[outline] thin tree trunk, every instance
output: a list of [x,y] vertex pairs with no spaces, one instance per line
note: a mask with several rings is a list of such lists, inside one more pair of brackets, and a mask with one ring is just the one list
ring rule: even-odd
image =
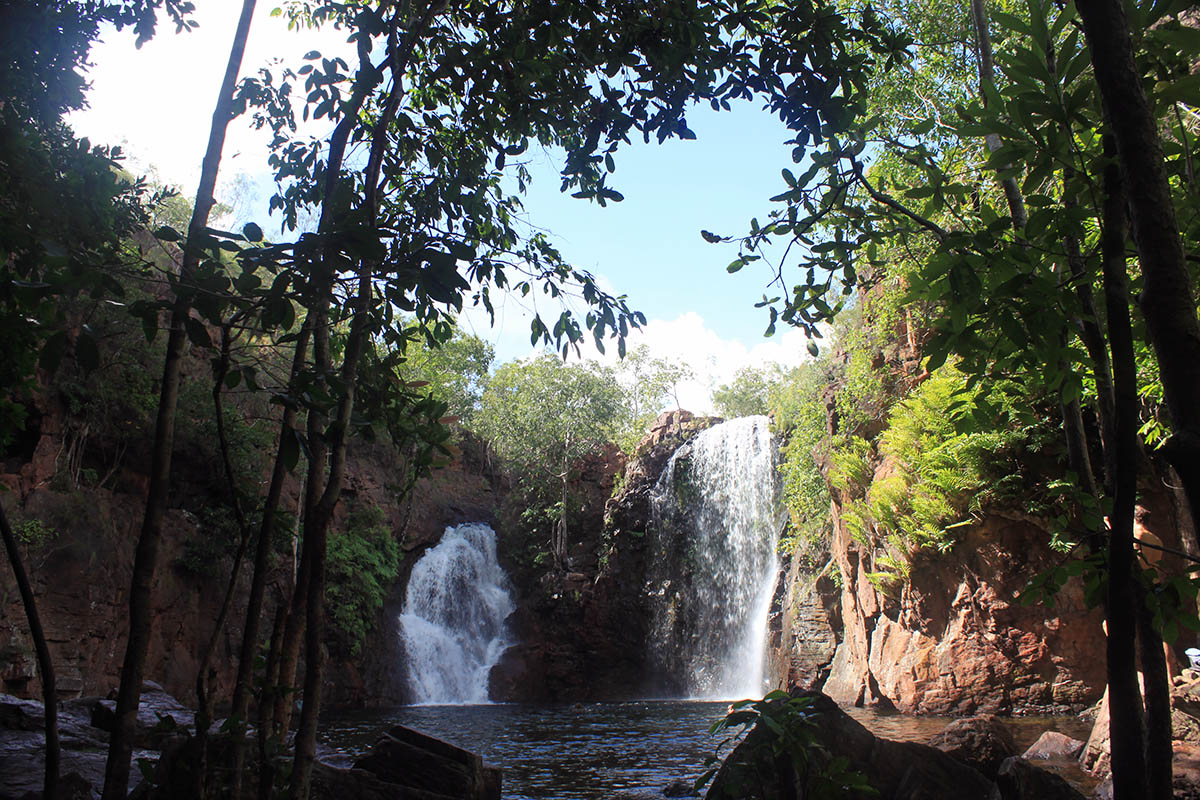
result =
[[[309,530],[314,521],[310,513],[323,493],[327,478],[328,454],[324,432],[325,415],[313,408],[309,411],[307,427],[310,455],[305,501],[305,521],[300,563],[281,649],[280,676],[280,694],[276,699],[272,722],[279,741],[285,741],[292,714],[292,696],[284,686],[294,686],[301,643],[309,615],[306,608],[310,592],[313,550],[309,543]],[[358,116],[368,95],[380,81],[380,71],[370,63],[371,37],[360,31],[358,42],[359,65],[352,94],[341,110],[342,116],[331,135],[322,192],[323,204],[317,232],[328,239],[345,210],[333,206],[349,136],[358,122]],[[329,376],[329,306],[332,301],[332,288],[335,276],[323,255],[314,265],[314,282],[320,287],[315,293],[314,305],[309,311],[313,327],[312,335],[316,373],[322,378]],[[300,785],[293,773],[293,789]],[[303,780],[307,790],[307,772]]]
[[[231,797],[235,800],[240,798],[245,759],[245,734],[250,695],[249,687],[258,640],[271,550],[283,488],[288,472],[284,442],[286,437],[294,437],[298,411],[291,405],[285,405],[280,425],[280,440],[264,505],[255,555],[254,564],[230,714],[234,747]],[[289,382],[289,394],[293,394],[305,365],[311,326],[306,318],[296,342]]]
[[[340,377],[341,391],[336,416],[328,430],[310,429],[310,438],[320,441],[330,468],[326,477],[321,463],[320,485],[306,497],[318,500],[306,508],[305,547],[311,554],[305,639],[306,669],[301,717],[296,736],[290,799],[307,800],[315,756],[324,660],[324,579],[328,530],[341,495],[345,474],[348,438],[354,406],[359,364],[369,341],[369,315],[372,299],[372,263],[360,258],[356,301],[344,350]],[[370,156],[364,176],[365,196],[363,204],[370,227],[377,225],[378,193],[387,134],[403,93],[402,81],[416,41],[445,5],[431,2],[405,32],[403,41],[398,43],[393,32],[386,56],[394,82],[372,132]],[[382,69],[370,65],[368,36],[359,36],[360,71],[356,79],[355,96],[362,98],[382,80]],[[329,324],[328,303],[323,300],[314,335],[318,344],[315,350],[318,371],[325,375],[331,370],[328,347]],[[329,203],[340,169],[328,172],[320,230],[329,231],[341,212]],[[332,273],[327,289],[317,295],[332,301]],[[355,122],[356,113],[347,113],[340,125]],[[315,475],[310,468],[310,488]]]
[[208,796],[208,733],[213,720],[215,701],[209,689],[210,668],[212,657],[228,619],[241,568],[249,542],[250,530],[238,496],[237,481],[232,461],[224,418],[223,387],[231,362],[231,348],[230,325],[225,325],[221,332],[221,348],[212,391],[214,413],[223,468],[239,532],[239,541],[226,590],[215,624],[201,657],[196,678],[197,707],[195,721],[199,755],[197,794],[202,800]]
[[1143,278],[1140,304],[1156,354],[1173,433],[1162,449],[1183,482],[1193,520],[1200,514],[1200,327],[1170,189],[1158,129],[1134,59],[1128,18],[1121,0],[1080,0],[1077,5],[1083,24],[1096,79],[1117,151]]
[[1143,675],[1146,718],[1146,761],[1149,780],[1149,791],[1145,796],[1147,800],[1170,800],[1174,797],[1173,782],[1173,739],[1170,684],[1162,636],[1156,628],[1145,600],[1146,588],[1139,583],[1139,600],[1137,624],[1137,635]]
[[[174,430],[182,361],[187,339],[184,324],[191,310],[185,299],[177,299],[172,309],[151,460],[150,481],[144,518],[136,549],[129,598],[129,632],[116,705],[115,722],[106,763],[103,800],[120,800],[127,795],[134,733],[150,636],[150,601],[169,489]],[[179,276],[180,285],[186,286],[191,282],[198,263],[210,212],[215,202],[214,193],[227,127],[233,115],[233,97],[256,0],[243,0],[242,9],[216,105]]]
[[[1114,423],[1114,474],[1121,482],[1114,485],[1114,524],[1119,506],[1121,532],[1133,536],[1133,507],[1136,503],[1136,473],[1142,455],[1136,431],[1139,425],[1135,351],[1129,305],[1129,291],[1125,252],[1125,204],[1118,166],[1110,163],[1104,174],[1105,191],[1101,247],[1110,345],[1113,353],[1115,414]],[[1147,725],[1146,762],[1149,779],[1149,800],[1169,800],[1173,795],[1173,765],[1170,688],[1161,636],[1155,629],[1146,603],[1145,590],[1139,583],[1137,634],[1142,664]],[[1109,135],[1104,140],[1110,153],[1115,150]]]
[[1129,311],[1128,278],[1126,273],[1124,203],[1119,172],[1110,164],[1104,175],[1105,197],[1102,212],[1102,262],[1109,342],[1112,351],[1115,421],[1113,496],[1109,558],[1107,668],[1108,672],[1113,781],[1115,800],[1132,800],[1143,797],[1147,779],[1142,708],[1135,659],[1135,609],[1142,600],[1134,590],[1133,528],[1137,486],[1138,443],[1138,407],[1133,339]]
[[[985,86],[991,87],[994,83],[994,65],[988,23],[985,0],[971,0],[971,7],[977,42],[979,62],[979,92],[981,101],[986,107],[987,101]],[[1009,208],[1014,229],[1021,230],[1025,228],[1027,217],[1024,201],[1015,178],[1009,177],[1000,180]],[[999,135],[992,133],[985,136],[985,142],[990,153],[999,150],[1002,145]]]
[[41,624],[32,587],[24,567],[17,541],[2,506],[0,506],[0,530],[22,601],[34,646],[42,687],[44,710],[45,750],[43,796],[46,800],[55,800],[57,793],[60,763],[60,747],[57,722],[57,705],[55,673],[44,631]]
[[[267,655],[262,694],[258,707],[258,730],[257,734],[259,766],[258,800],[272,800],[275,770],[270,751],[270,745],[274,741],[271,735],[270,720],[273,699],[279,679],[280,658],[283,632],[286,624],[288,608],[286,603],[281,600],[277,609]],[[240,783],[235,785],[240,789]]]
[[[295,800],[306,800],[316,752],[315,732],[321,687],[323,650],[323,585],[314,590],[314,583],[323,576],[328,521],[320,518],[320,501],[328,484],[329,454],[326,426],[327,415],[317,409],[310,409],[308,421],[310,456],[305,502],[304,525],[300,571],[293,597],[292,614],[303,609],[303,637],[284,644],[296,647],[296,656],[303,643],[305,664],[300,721],[296,735],[289,797]],[[318,375],[327,377],[330,372],[330,322],[327,304],[314,313],[314,365]],[[290,705],[283,730],[290,724],[291,710]],[[322,304],[331,302],[331,296],[323,295]],[[289,618],[289,632],[295,628]],[[285,657],[292,655],[285,649]]]

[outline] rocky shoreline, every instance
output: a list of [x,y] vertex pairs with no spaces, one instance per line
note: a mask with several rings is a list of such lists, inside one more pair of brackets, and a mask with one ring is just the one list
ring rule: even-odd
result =
[[[793,698],[806,698],[805,715],[813,735],[813,764],[840,757],[843,771],[859,773],[884,799],[899,800],[976,797],[992,800],[1073,800],[1111,797],[1111,782],[1107,780],[1107,716],[1101,706],[1088,743],[1049,730],[1021,753],[1002,717],[984,714],[957,719],[927,741],[894,741],[872,733],[822,693],[796,691]],[[501,769],[485,764],[480,756],[407,728],[394,726],[382,731],[370,753],[353,760],[325,755],[314,776],[313,800],[500,800]],[[147,682],[139,712],[135,760],[141,767],[131,781],[132,795],[147,800],[188,797],[194,789],[195,740],[191,729],[193,712],[157,685]],[[93,696],[61,702],[59,720],[62,745],[63,799],[80,800],[95,798],[102,783],[113,701]],[[44,749],[42,704],[0,694],[0,800],[34,800],[40,798]],[[783,797],[777,765],[763,763],[763,742],[769,741],[766,726],[759,725],[729,755],[706,795],[711,800]],[[1178,678],[1174,693],[1176,797],[1200,799],[1200,673],[1188,670]],[[229,750],[228,738],[214,725],[208,759],[220,775]],[[688,780],[677,780],[657,794],[637,793],[637,798],[695,796]],[[758,789],[747,792],[737,771],[753,771]]]
[[[319,760],[314,770],[310,800],[501,800],[501,769],[484,762],[480,756],[403,726],[392,726],[381,733],[372,751],[348,765],[334,764],[335,759]],[[196,795],[195,769],[197,756],[192,726],[193,713],[155,683],[146,682],[139,711],[133,759],[137,768],[130,777],[130,796],[143,800],[184,800]],[[58,722],[62,751],[58,800],[94,800],[103,786],[109,732],[113,721],[113,701],[93,696],[60,703]],[[44,711],[42,703],[0,694],[0,800],[41,800],[45,754]],[[231,752],[229,737],[215,724],[210,736],[208,762],[219,779],[228,777]],[[245,797],[256,797],[254,771],[246,771]]]

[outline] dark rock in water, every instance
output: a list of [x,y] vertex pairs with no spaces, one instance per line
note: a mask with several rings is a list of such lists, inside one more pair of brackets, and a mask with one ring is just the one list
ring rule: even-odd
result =
[[[0,800],[24,800],[41,797],[45,760],[43,705],[37,702],[0,694]],[[59,709],[58,724],[61,748],[60,787],[64,799],[73,800],[77,797],[90,799],[103,784],[108,737],[106,733],[91,726],[88,707],[78,701],[68,701]],[[147,751],[136,751],[133,758],[154,758],[157,754]],[[131,787],[141,782],[141,777],[135,768],[131,777]]]
[[[810,763],[819,771],[832,759],[844,757],[847,770],[860,773],[877,792],[879,800],[944,800],[948,798],[968,798],[984,800],[993,796],[994,784],[980,773],[936,748],[912,742],[896,742],[878,738],[844,712],[828,697],[819,693],[804,693],[795,696],[810,698],[811,706],[803,713],[814,721],[813,738],[826,751],[809,750]],[[730,755],[720,769],[706,797],[710,800],[774,800],[785,797],[809,796],[803,785],[806,776],[795,776],[788,762],[776,759],[772,753],[773,734],[765,726],[755,728]],[[845,800],[858,800],[868,796],[848,788],[834,794]]]
[[[174,697],[163,690],[161,686],[152,682],[145,682],[140,699],[133,742],[135,747],[158,750],[170,747],[186,737],[194,719],[195,712],[182,704]],[[89,703],[92,727],[111,733],[115,725],[115,700],[95,699]]]
[[401,726],[397,726],[390,729],[376,744],[371,753],[355,762],[354,768],[369,771],[384,781],[403,786],[463,800],[500,800],[501,772],[499,768],[485,764],[482,757],[438,739]]
[[999,790],[1000,800],[1084,800],[1084,796],[1060,776],[1039,768],[1022,758],[1010,757],[1003,762],[999,768],[996,783]]
[[662,792],[663,796],[668,797],[697,797],[699,796],[694,787],[694,782],[683,779],[676,779],[666,786]]
[[1055,731],[1047,731],[1032,745],[1025,752],[1021,757],[1027,760],[1041,760],[1058,759],[1073,760],[1077,759],[1085,746],[1085,742],[1070,737]]
[[[356,761],[353,768],[342,768],[319,762],[314,765],[310,800],[500,800],[500,769],[484,764],[481,757],[442,741],[408,729],[397,727],[389,730],[367,756]],[[141,800],[188,800],[196,797],[199,749],[193,736],[163,754],[155,770],[154,787]],[[210,736],[208,757],[210,784],[217,796],[221,796],[221,788],[230,784],[233,749],[228,734]],[[257,796],[258,768],[246,768],[243,773],[243,797]],[[291,761],[284,755],[280,761]]]
[[994,780],[1001,765],[1006,759],[1017,755],[1016,746],[1010,731],[994,715],[979,715],[953,721],[945,729],[930,740],[929,744],[977,770],[989,778]]
[[459,796],[449,796],[411,788],[402,788],[391,782],[382,779],[373,773],[362,769],[341,769],[317,762],[314,766],[310,796],[310,800],[459,800]]

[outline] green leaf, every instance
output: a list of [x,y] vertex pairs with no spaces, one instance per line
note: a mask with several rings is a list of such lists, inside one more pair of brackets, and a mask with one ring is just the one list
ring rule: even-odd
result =
[[253,222],[247,222],[243,228],[243,234],[248,241],[255,242],[263,241],[263,232],[260,226]]
[[208,348],[212,348],[212,340],[205,325],[199,320],[190,316],[185,319],[185,328],[188,338],[195,346]]
[[155,230],[153,234],[155,238],[164,241],[176,242],[184,239],[181,233],[171,226],[164,225]]
[[39,367],[49,373],[56,372],[67,344],[66,332],[60,331],[51,336],[43,343],[39,357]]
[[86,372],[92,372],[100,366],[100,356],[97,343],[91,332],[84,328],[80,332],[77,338],[75,348],[75,356],[82,369]]

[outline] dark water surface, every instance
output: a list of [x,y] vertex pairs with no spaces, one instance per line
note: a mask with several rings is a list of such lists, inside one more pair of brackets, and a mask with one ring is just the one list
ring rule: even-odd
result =
[[[480,754],[488,761],[503,768],[503,795],[510,800],[577,800],[614,797],[620,793],[661,797],[661,790],[675,779],[692,780],[703,771],[706,757],[712,756],[720,738],[708,735],[710,724],[726,712],[727,703],[692,701],[643,701],[565,706],[534,706],[511,704],[460,706],[409,706],[389,710],[333,714],[323,721],[323,742],[328,754],[350,759],[368,751],[382,731],[394,723],[411,727]],[[865,709],[848,709],[849,713],[876,734],[891,739],[924,742],[947,725],[949,718],[884,715]],[[1022,751],[1046,730],[1055,730],[1085,740],[1090,726],[1073,717],[1026,717],[1009,720],[1018,746]]]

